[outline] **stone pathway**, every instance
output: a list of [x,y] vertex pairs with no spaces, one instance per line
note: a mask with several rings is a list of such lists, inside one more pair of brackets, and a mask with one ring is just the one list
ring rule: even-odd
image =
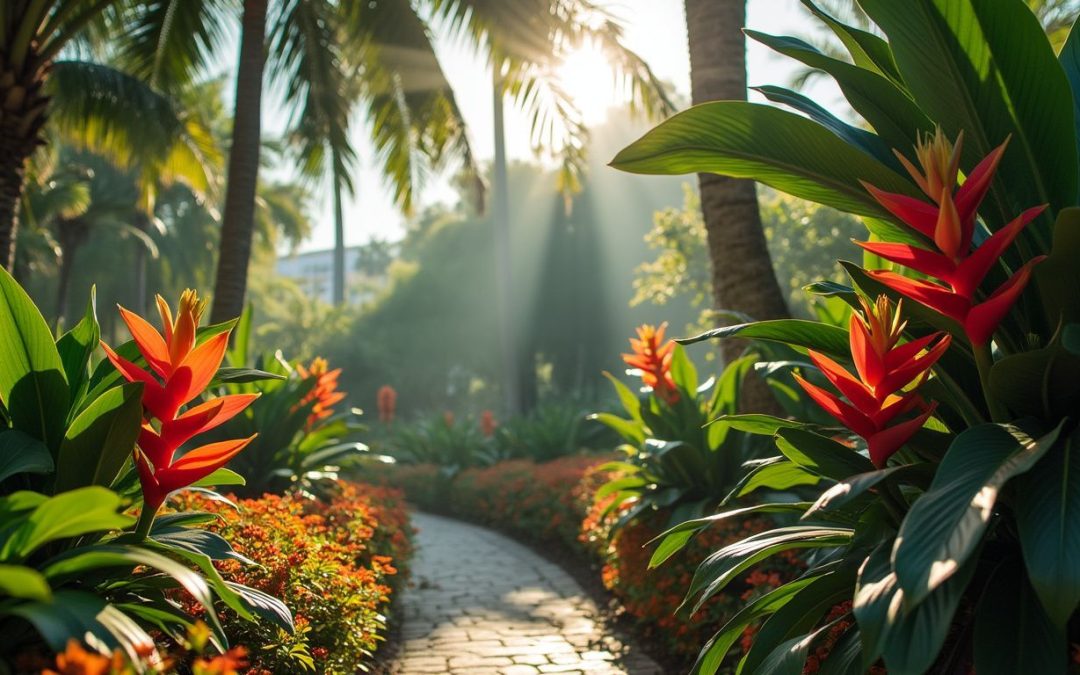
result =
[[447,518],[417,513],[413,515],[419,549],[413,563],[413,584],[404,595],[402,643],[393,672],[404,675],[443,673],[455,675],[535,675],[541,673],[583,673],[607,675],[659,675],[663,672],[654,662],[603,633],[598,608],[570,575],[527,548],[495,532]]

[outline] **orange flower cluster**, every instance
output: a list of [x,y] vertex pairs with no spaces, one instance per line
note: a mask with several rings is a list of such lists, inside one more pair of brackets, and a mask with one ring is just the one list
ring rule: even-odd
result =
[[396,413],[397,393],[395,389],[389,385],[384,385],[377,391],[376,401],[380,421],[388,425],[392,424]]
[[144,507],[149,514],[155,513],[171,492],[195,483],[223,466],[256,437],[214,443],[191,450],[178,459],[174,456],[179,448],[197,435],[219,426],[246,408],[259,394],[241,394],[218,397],[180,412],[181,408],[200,396],[216,375],[228,346],[229,331],[220,332],[198,345],[197,328],[206,305],[190,288],[181,295],[175,320],[168,304],[160,295],[156,298],[164,332],[160,333],[145,319],[121,307],[119,311],[137,346],[153,374],[123,357],[102,341],[101,345],[109,360],[127,381],[144,383],[143,402],[146,418],[139,436],[135,457],[144,497]]
[[300,407],[315,402],[307,421],[307,428],[311,429],[317,423],[333,415],[333,406],[345,398],[346,393],[337,391],[338,381],[341,372],[340,368],[330,370],[326,359],[317,356],[307,368],[298,364],[296,370],[301,380],[316,379],[309,393],[300,401]]
[[637,339],[630,338],[632,353],[622,355],[623,362],[640,372],[643,384],[651,388],[657,396],[670,405],[677,403],[679,399],[679,392],[670,372],[675,346],[674,341],[663,342],[667,326],[666,322],[657,327],[645,323],[637,328]]
[[257,562],[258,566],[244,565],[232,559],[215,563],[226,580],[244,584],[282,599],[293,612],[297,628],[296,634],[284,639],[278,629],[265,623],[252,624],[230,614],[223,617],[226,633],[232,642],[277,646],[249,654],[253,672],[300,672],[304,670],[295,659],[297,654],[307,654],[316,660],[318,672],[351,672],[365,665],[372,665],[371,654],[385,635],[385,615],[391,598],[400,587],[402,563],[411,555],[410,528],[404,498],[399,490],[340,482],[325,502],[295,494],[239,500],[240,512],[194,494],[182,494],[182,508],[213,513],[218,519],[209,527],[230,541],[237,552]]
[[55,661],[55,670],[51,668],[46,668],[41,671],[42,675],[127,675],[134,672],[120,650],[115,651],[111,657],[105,657],[95,652],[87,651],[76,639],[70,639],[67,644],[65,650],[57,655]]
[[480,421],[480,430],[483,436],[489,438],[494,435],[497,425],[494,414],[491,410],[485,410],[481,412]]

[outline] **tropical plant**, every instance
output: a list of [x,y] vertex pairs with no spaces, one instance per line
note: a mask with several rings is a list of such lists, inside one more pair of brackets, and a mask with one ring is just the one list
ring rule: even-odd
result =
[[388,455],[400,462],[408,464],[434,464],[440,466],[445,473],[452,475],[465,468],[490,465],[496,462],[499,456],[491,440],[483,435],[478,426],[470,420],[456,420],[452,413],[447,412],[419,419],[408,425],[402,424],[393,428],[392,432],[380,445]]
[[[1021,0],[986,3],[967,0],[859,1],[885,38],[854,28],[816,11],[847,46],[853,63],[838,62],[793,39],[752,33],[751,37],[830,74],[873,132],[844,123],[806,97],[773,87],[766,94],[805,115],[741,101],[704,104],[676,116],[619,154],[614,165],[639,172],[709,171],[758,179],[790,194],[863,216],[871,235],[862,267],[845,262],[851,285],[821,284],[813,290],[843,298],[856,310],[847,329],[794,319],[747,323],[710,332],[703,337],[771,340],[806,350],[815,366],[803,368],[802,387],[840,426],[809,425],[802,419],[732,418],[729,427],[772,436],[780,453],[774,464],[821,483],[813,502],[726,503],[732,509],[673,528],[660,548],[674,551],[695,531],[744,514],[779,510],[801,512],[799,524],[777,527],[711,553],[693,577],[685,604],[698,607],[744,570],[782,550],[810,552],[805,575],[744,607],[702,650],[695,671],[712,673],[747,626],[762,624],[740,667],[742,673],[799,673],[815,645],[830,642],[823,665],[838,672],[865,670],[882,660],[889,672],[1065,673],[1076,633],[1071,621],[1080,597],[1075,475],[1080,315],[1076,294],[1078,152],[1075,130],[1080,34],[1075,27],[1058,60],[1037,19]],[[829,381],[826,387],[805,381],[812,373]]]
[[[91,372],[90,361],[100,334],[93,297],[81,322],[55,340],[37,308],[9,274],[0,270],[0,397],[5,402],[0,442],[0,618],[6,638],[0,654],[5,658],[42,644],[62,652],[70,639],[86,639],[106,653],[120,648],[133,663],[157,652],[149,629],[180,637],[199,617],[180,611],[173,597],[185,591],[201,605],[199,612],[213,628],[216,647],[228,646],[214,608],[219,602],[246,620],[270,620],[292,631],[291,613],[278,601],[246,586],[227,584],[213,569],[211,560],[236,555],[226,541],[204,530],[200,514],[180,513],[153,519],[167,492],[197,485],[229,484],[240,477],[216,471],[228,449],[203,446],[175,459],[179,435],[192,436],[224,412],[225,402],[207,401],[176,417],[174,409],[196,397],[217,371],[215,356],[231,325],[220,326],[197,333],[195,314],[182,311],[168,343],[177,350],[171,356],[163,339],[140,318],[124,313],[140,342],[122,345]],[[142,360],[138,348],[148,346],[151,367],[165,379],[165,385],[117,352]],[[157,428],[144,423],[144,408],[162,422]],[[138,520],[128,513],[135,507],[141,511]],[[123,375],[113,369],[113,360],[122,367]]]
[[[539,462],[546,462],[560,457],[586,453],[606,446],[608,439],[600,426],[588,424],[586,411],[581,404],[572,400],[560,400],[556,399],[542,403],[526,414],[512,417],[497,427],[491,426],[491,433],[484,433],[486,416],[482,412],[480,420],[480,429],[483,436],[492,438],[500,458],[529,458]],[[491,411],[483,411],[491,416]]]

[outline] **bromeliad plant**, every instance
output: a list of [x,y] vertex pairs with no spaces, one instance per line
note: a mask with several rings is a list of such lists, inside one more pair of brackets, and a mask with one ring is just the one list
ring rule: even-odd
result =
[[796,549],[808,555],[804,575],[747,604],[703,649],[694,670],[713,673],[746,629],[755,630],[753,643],[739,665],[741,673],[798,673],[811,663],[833,672],[861,672],[884,665],[889,672],[1066,673],[1070,646],[1080,641],[1074,617],[1080,598],[1080,300],[1077,120],[1080,74],[1080,32],[1075,28],[1058,61],[1032,12],[1019,0],[912,0],[858,0],[885,38],[846,25],[804,0],[850,50],[850,62],[833,58],[796,39],[748,32],[748,36],[831,76],[872,131],[849,125],[798,93],[775,87],[759,88],[767,98],[797,111],[739,101],[699,105],[664,123],[615,157],[614,166],[641,173],[712,172],[760,180],[793,195],[863,216],[870,234],[863,266],[845,263],[852,285],[819,284],[812,290],[845,299],[858,314],[846,329],[807,321],[765,321],[721,328],[702,336],[777,341],[807,352],[813,365],[802,367],[801,386],[840,426],[830,428],[798,419],[734,416],[721,423],[772,437],[779,452],[774,465],[818,483],[815,500],[744,503],[731,498],[723,512],[674,527],[660,546],[668,554],[709,524],[769,511],[801,513],[799,523],[774,528],[713,552],[696,571],[685,604],[697,607],[767,557]]
[[[119,648],[130,662],[161,665],[150,630],[181,640],[202,616],[214,629],[213,645],[223,651],[228,643],[217,617],[217,608],[228,607],[245,620],[269,620],[285,630],[292,630],[291,614],[278,600],[242,585],[226,583],[215,571],[211,560],[238,557],[225,540],[203,529],[204,514],[178,513],[152,519],[169,492],[195,483],[205,485],[235,481],[240,477],[213,471],[222,461],[221,453],[203,448],[177,457],[185,440],[210,424],[236,401],[209,401],[177,414],[217,374],[215,335],[226,335],[232,324],[198,329],[196,316],[183,308],[163,349],[147,335],[145,322],[127,312],[125,318],[148,348],[149,365],[163,380],[159,381],[140,365],[139,344],[132,342],[106,352],[121,365],[130,383],[106,359],[91,371],[90,361],[100,338],[93,296],[81,321],[56,341],[34,303],[7,273],[0,270],[0,397],[3,401],[0,429],[0,635],[0,669],[17,653],[42,649],[62,651],[73,638],[107,654]],[[180,598],[187,596],[199,604],[198,613],[182,612]],[[143,513],[136,528],[135,509]]]

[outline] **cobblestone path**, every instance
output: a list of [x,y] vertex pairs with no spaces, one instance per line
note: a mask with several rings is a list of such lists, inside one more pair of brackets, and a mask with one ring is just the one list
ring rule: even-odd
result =
[[570,575],[527,548],[495,532],[455,520],[419,513],[413,515],[419,549],[413,563],[413,585],[405,592],[401,648],[393,672],[405,675],[440,673],[459,675],[532,675],[542,673],[581,673],[609,675],[659,675],[663,672],[647,657],[636,653],[612,637],[604,635],[597,607]]

